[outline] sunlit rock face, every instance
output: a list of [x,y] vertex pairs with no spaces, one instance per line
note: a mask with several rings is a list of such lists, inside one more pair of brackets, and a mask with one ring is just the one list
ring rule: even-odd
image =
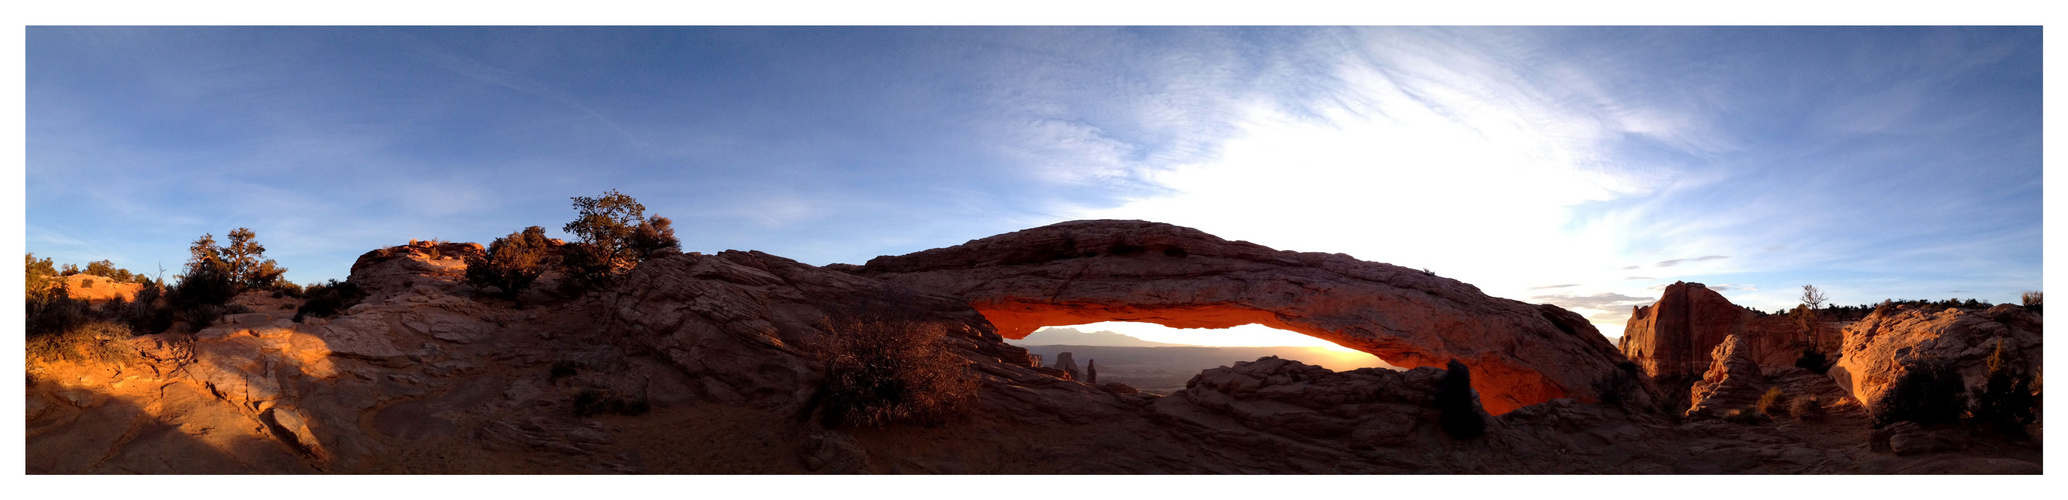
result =
[[133,301],[142,288],[141,284],[130,282],[117,282],[107,277],[85,274],[76,274],[63,277],[67,287],[68,297],[77,300],[84,300],[96,304],[119,298],[124,301]]
[[1844,330],[1843,356],[1830,372],[1831,376],[1856,399],[1870,408],[1884,397],[1910,364],[1926,359],[1938,359],[1953,362],[1972,394],[1980,394],[1986,382],[1989,358],[2002,345],[2005,359],[2012,369],[2032,378],[2035,392],[2039,391],[2043,355],[2041,315],[2016,305],[2004,304],[1986,310],[1949,308],[1933,310],[1909,306],[1880,308]]
[[1704,373],[1702,378],[1692,386],[1691,405],[1686,412],[1686,416],[1721,416],[1725,411],[1744,407],[1758,399],[1768,387],[1759,365],[1751,360],[1750,351],[1742,336],[1733,335],[1727,337],[1712,350],[1710,357],[1714,360]]
[[1302,333],[1372,354],[1401,367],[1440,366],[1453,357],[1470,365],[1487,410],[1497,414],[1560,397],[1598,402],[1597,382],[1610,377],[1624,356],[1580,316],[1558,308],[1490,297],[1471,285],[1394,265],[1362,261],[1340,254],[1285,252],[1246,242],[1225,240],[1191,228],[1141,221],[1096,220],[1067,222],[980,239],[956,246],[874,259],[864,266],[834,266],[857,274],[964,298],[1007,338],[1022,338],[1040,327],[1106,321],[1146,322],[1181,328],[1223,328],[1252,323]]
[[1746,343],[1745,355],[1762,368],[1772,370],[1791,366],[1800,353],[1802,342],[1788,318],[1777,316],[1760,317],[1752,311],[1732,303],[1720,294],[1700,283],[1677,282],[1666,287],[1659,301],[1649,306],[1635,307],[1620,343],[1621,352],[1652,376],[1661,379],[1686,380],[1701,376],[1712,364],[1714,352],[1727,336],[1740,335]]

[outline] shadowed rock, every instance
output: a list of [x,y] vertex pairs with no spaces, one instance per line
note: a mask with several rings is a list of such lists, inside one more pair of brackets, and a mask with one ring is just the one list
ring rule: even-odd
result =
[[1667,286],[1658,301],[1648,306],[1635,307],[1618,346],[1624,354],[1654,378],[1665,380],[1688,380],[1701,375],[1714,361],[1712,354],[1726,337],[1737,335],[1746,343],[1742,353],[1763,368],[1771,370],[1792,366],[1804,344],[1795,326],[1784,316],[1760,316],[1748,309],[1734,304],[1717,292],[1700,283],[1676,282]]
[[2013,370],[2040,379],[2043,354],[2041,333],[2043,329],[2042,316],[2016,305],[2004,304],[1985,310],[1948,308],[1933,310],[1909,306],[1879,308],[1845,330],[1843,356],[1830,372],[1831,376],[1857,400],[1871,409],[1885,396],[1908,365],[1927,359],[1949,360],[1953,364],[1971,394],[1979,394],[1987,379],[1987,360],[2001,343]]
[[1095,220],[1067,222],[970,241],[962,245],[873,259],[866,265],[835,268],[964,299],[1009,338],[1023,338],[1039,327],[1111,321],[1137,321],[1181,328],[1222,328],[1254,323],[1305,334],[1372,354],[1401,367],[1438,366],[1455,357],[1470,366],[1487,409],[1497,414],[1557,398],[1599,401],[1595,382],[1610,376],[1624,356],[1582,317],[1559,308],[1491,297],[1471,285],[1394,265],[1357,260],[1346,255],[1281,251],[1242,241],[1228,241],[1194,229],[1142,221]]

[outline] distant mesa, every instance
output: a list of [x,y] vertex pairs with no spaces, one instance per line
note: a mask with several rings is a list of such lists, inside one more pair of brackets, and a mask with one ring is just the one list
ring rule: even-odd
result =
[[1131,336],[1107,330],[1092,332],[1086,332],[1073,328],[1043,328],[1013,343],[1018,345],[1029,346],[1063,345],[1076,346],[1129,347],[1165,347],[1194,346],[1190,344],[1177,344],[1148,341]]

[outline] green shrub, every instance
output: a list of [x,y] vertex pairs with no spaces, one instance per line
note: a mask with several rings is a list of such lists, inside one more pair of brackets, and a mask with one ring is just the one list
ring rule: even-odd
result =
[[2029,386],[2030,380],[2007,359],[2004,344],[2000,341],[1988,361],[1988,377],[1982,394],[1978,397],[1974,412],[1976,420],[2006,434],[2019,437],[2026,436],[2024,426],[2037,418],[2034,411],[2038,403]]
[[332,278],[325,284],[312,284],[304,288],[305,301],[296,311],[293,321],[300,322],[311,316],[323,318],[333,317],[355,305],[367,295],[350,281],[340,282]]
[[1457,360],[1453,359],[1448,362],[1446,371],[1439,383],[1433,402],[1439,411],[1440,428],[1455,438],[1473,438],[1484,434],[1485,424],[1478,395],[1471,386],[1469,368]]
[[814,400],[822,424],[828,427],[849,426],[882,427],[902,423],[937,426],[964,412],[977,387],[967,361],[952,352],[945,341],[947,331],[941,324],[867,317],[849,317],[828,325],[829,334],[813,348],[816,359],[825,367],[826,375]]
[[1878,429],[1902,420],[1928,425],[1957,422],[1966,413],[1968,397],[1965,384],[1951,360],[1935,359],[1921,359],[1904,365],[1902,373],[1883,396],[1870,409],[1874,426]]
[[521,231],[494,240],[482,257],[469,256],[465,280],[476,287],[494,287],[500,290],[499,297],[515,300],[521,291],[528,288],[548,267],[552,248],[540,226],[530,226]]
[[79,328],[90,320],[92,316],[88,301],[70,299],[68,287],[61,281],[57,281],[53,287],[47,289],[37,297],[27,300],[25,306],[25,336],[30,337],[59,334]]
[[571,277],[588,284],[606,284],[616,274],[650,258],[679,251],[679,243],[675,238],[670,220],[660,216],[646,217],[644,206],[631,197],[613,189],[598,197],[571,197],[578,214],[577,219],[565,225],[563,230],[577,237],[578,241],[563,249],[561,267]]

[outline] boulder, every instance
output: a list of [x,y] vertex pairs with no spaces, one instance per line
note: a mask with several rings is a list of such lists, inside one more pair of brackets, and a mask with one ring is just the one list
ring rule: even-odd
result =
[[1987,309],[1930,309],[1908,306],[1879,308],[1845,329],[1842,357],[1829,373],[1854,399],[1873,409],[1907,367],[1925,358],[1951,361],[1971,394],[1980,394],[1987,382],[1988,360],[2001,345],[2013,370],[2038,380],[2042,374],[2042,316],[2019,306],[2006,304]]
[[[1021,339],[1041,327],[1112,321],[1149,322],[1177,328],[1220,328],[1255,324],[1302,333],[1373,354],[1398,367],[1440,366],[1454,358],[1470,366],[1486,407],[1496,414],[1561,397],[1600,402],[1599,381],[1613,377],[1624,356],[1583,317],[1550,305],[1535,305],[1489,296],[1471,285],[1406,267],[1358,260],[1347,255],[1282,251],[1243,241],[1228,241],[1194,229],[1146,221],[1092,220],[1059,223],[901,256],[878,257],[861,266],[835,265],[830,268],[955,297],[981,313],[1006,338]],[[1645,380],[1647,397],[1657,391]]]
[[1016,367],[1030,364],[1023,350],[1004,344],[979,314],[958,300],[817,267],[760,252],[728,251],[710,255],[682,254],[647,261],[629,273],[600,302],[611,333],[661,355],[691,376],[704,378],[706,393],[735,394],[760,407],[794,408],[807,402],[823,369],[812,358],[812,348],[826,336],[837,334],[830,323],[839,316],[885,316],[941,323],[951,334],[949,340],[993,361],[1017,356]]

